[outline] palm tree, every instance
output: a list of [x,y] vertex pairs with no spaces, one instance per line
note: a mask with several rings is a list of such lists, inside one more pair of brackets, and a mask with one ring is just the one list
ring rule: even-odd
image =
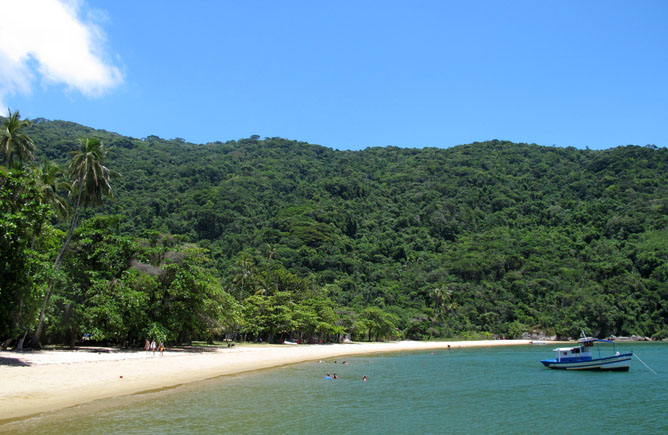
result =
[[442,313],[443,309],[442,309],[446,293],[446,289],[442,284],[432,290],[430,294],[434,300],[435,311],[433,321],[437,321],[440,317]]
[[445,284],[441,283],[440,285],[431,291],[431,295],[434,299],[436,312],[435,319],[441,318],[445,315],[449,315],[450,312],[455,310],[458,308],[458,304],[453,301],[453,292]]
[[96,207],[102,205],[102,197],[107,196],[113,200],[113,193],[109,182],[111,177],[119,175],[101,164],[109,151],[103,145],[100,139],[95,137],[80,137],[79,141],[81,149],[70,152],[72,159],[68,167],[71,181],[71,188],[70,193],[72,197],[76,197],[72,220],[65,241],[54,262],[54,269],[59,270],[63,255],[71,239],[72,234],[78,223],[81,211],[88,207]]
[[[64,218],[70,213],[70,207],[65,197],[61,196],[59,192],[69,191],[71,187],[70,183],[63,179],[63,170],[57,165],[43,158],[41,166],[34,168],[37,180],[37,185],[40,191],[41,203],[50,206],[60,220]],[[36,224],[32,239],[30,248],[33,249],[37,235],[39,235],[43,225],[43,220]]]
[[241,301],[245,290],[245,285],[246,281],[252,274],[253,264],[252,260],[249,256],[245,255],[237,259],[237,272],[233,279],[233,283],[237,285],[238,289],[238,300]]
[[24,129],[30,126],[30,121],[20,119],[20,115],[18,111],[12,113],[9,109],[8,116],[2,123],[2,130],[0,133],[0,147],[2,148],[3,164],[8,167],[14,162],[14,156],[20,162],[24,162],[33,160],[33,153],[35,150],[35,146],[32,140],[28,135],[24,133]]
[[69,192],[71,189],[71,184],[63,178],[65,174],[61,167],[44,158],[40,166],[36,168],[38,179],[38,185],[41,192],[42,199],[42,203],[50,205],[59,220],[67,217],[70,211],[70,206],[65,197],[61,196],[59,192]]
[[[103,195],[113,199],[113,194],[109,182],[110,178],[119,174],[102,165],[108,151],[103,145],[99,138],[92,137],[88,138],[79,138],[80,149],[71,152],[72,159],[68,167],[71,183],[70,195],[75,201],[71,222],[63,245],[58,253],[54,262],[54,271],[58,271],[61,267],[63,256],[70,242],[72,234],[78,223],[81,211],[87,207],[95,207],[101,205]],[[52,292],[53,282],[51,282],[47,291],[40,314],[39,321],[32,339],[34,347],[38,347],[46,308]]]

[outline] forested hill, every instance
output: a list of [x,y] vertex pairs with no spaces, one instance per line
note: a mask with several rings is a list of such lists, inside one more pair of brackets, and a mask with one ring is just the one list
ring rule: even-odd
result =
[[149,231],[179,235],[208,249],[229,293],[253,294],[266,284],[259,281],[265,267],[275,264],[325,290],[341,309],[358,310],[372,305],[397,316],[401,330],[410,338],[476,332],[516,335],[534,328],[574,336],[583,325],[598,333],[668,336],[668,149],[630,145],[602,151],[550,147],[495,141],[438,149],[371,148],[361,151],[341,151],[279,138],[254,138],[198,145],[153,136],[140,140],[59,121],[37,120],[28,131],[42,154],[62,163],[80,135],[96,136],[113,149],[106,165],[122,174],[114,183],[116,201],[107,203],[101,212],[126,216],[119,230],[126,235],[145,236]]

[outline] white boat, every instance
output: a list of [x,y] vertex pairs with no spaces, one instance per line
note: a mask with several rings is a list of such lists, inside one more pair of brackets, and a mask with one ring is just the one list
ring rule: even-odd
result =
[[[541,360],[541,363],[546,367],[553,369],[580,370],[597,370],[628,371],[633,354],[633,352],[624,353],[616,352],[614,341],[600,339],[589,337],[584,337],[578,340],[579,345],[571,347],[555,348],[556,355],[554,359]],[[613,348],[612,355],[604,356],[601,354],[600,343],[607,343],[612,344]],[[597,352],[593,351],[595,347]]]

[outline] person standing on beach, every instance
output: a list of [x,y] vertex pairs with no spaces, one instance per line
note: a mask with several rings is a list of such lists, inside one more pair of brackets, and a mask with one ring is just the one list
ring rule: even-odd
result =
[[161,340],[158,346],[159,352],[159,353],[162,358],[164,350],[164,345],[162,341]]
[[146,339],[145,342],[144,348],[146,353],[148,353],[149,352],[150,344],[148,339]]
[[152,340],[150,344],[150,348],[153,353],[153,355],[155,355],[156,347],[156,345],[155,340]]

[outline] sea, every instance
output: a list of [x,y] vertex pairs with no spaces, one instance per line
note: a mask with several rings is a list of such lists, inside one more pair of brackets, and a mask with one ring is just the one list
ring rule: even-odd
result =
[[[668,434],[668,343],[617,343],[617,351],[633,350],[640,359],[634,357],[629,372],[586,372],[551,370],[543,367],[539,360],[553,357],[552,345],[517,346],[440,350],[346,357],[304,363],[238,375],[226,376],[169,389],[99,401],[1,425],[0,432],[40,434],[273,434],[534,434],[593,433]],[[324,379],[329,374],[337,374],[338,379]]]

